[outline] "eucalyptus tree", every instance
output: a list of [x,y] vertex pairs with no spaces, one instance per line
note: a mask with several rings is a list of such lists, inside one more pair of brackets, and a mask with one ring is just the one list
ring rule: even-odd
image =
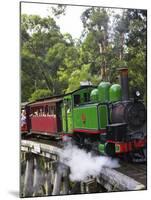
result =
[[108,58],[110,49],[111,48],[109,40],[109,10],[104,8],[94,7],[90,8],[89,8],[82,14],[81,18],[83,23],[84,29],[84,33],[82,34],[86,35],[82,47],[83,50],[86,54],[83,59],[87,59],[87,63],[91,63],[91,67],[92,73],[97,73],[101,75],[101,79],[104,80],[108,79],[108,73],[107,73],[109,66]]

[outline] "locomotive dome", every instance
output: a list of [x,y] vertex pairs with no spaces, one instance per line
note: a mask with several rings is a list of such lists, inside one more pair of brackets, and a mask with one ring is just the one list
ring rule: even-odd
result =
[[93,89],[91,92],[90,96],[90,100],[93,101],[98,101],[98,89]]
[[109,82],[101,82],[98,86],[98,98],[100,102],[108,102],[109,100],[109,89],[111,85],[111,83]]
[[122,90],[120,85],[118,84],[114,84],[110,87],[109,91],[109,95],[110,99],[111,102],[120,101],[122,97]]

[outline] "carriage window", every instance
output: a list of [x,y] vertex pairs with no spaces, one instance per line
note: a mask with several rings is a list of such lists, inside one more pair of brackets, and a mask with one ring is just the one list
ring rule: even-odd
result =
[[43,116],[43,108],[40,108],[39,111],[39,116]]
[[49,106],[49,115],[55,115],[56,113],[56,107],[54,106]]
[[88,93],[84,93],[84,102],[86,102],[90,101],[90,94]]
[[50,108],[50,114],[53,115],[54,113],[54,109],[52,105]]
[[48,112],[49,116],[51,112],[51,107],[49,105],[48,107]]
[[34,109],[33,110],[32,115],[34,116],[38,116],[38,109],[36,108]]
[[45,108],[45,113],[47,116],[48,112],[48,105],[46,105]]
[[54,114],[56,114],[56,106],[54,106]]
[[80,103],[80,95],[74,95],[74,106],[81,104]]

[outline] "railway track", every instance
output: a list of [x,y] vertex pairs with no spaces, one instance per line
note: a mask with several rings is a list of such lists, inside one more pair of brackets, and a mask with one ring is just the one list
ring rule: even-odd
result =
[[121,165],[121,167],[117,168],[117,171],[126,175],[129,177],[130,177],[146,186],[147,184],[147,164],[145,163],[139,163],[141,164],[134,163],[122,162]]

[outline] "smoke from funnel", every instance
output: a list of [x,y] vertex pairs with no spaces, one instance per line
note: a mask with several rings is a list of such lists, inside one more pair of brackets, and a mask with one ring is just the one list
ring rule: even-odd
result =
[[61,153],[60,156],[61,162],[62,162],[68,166],[70,167],[70,180],[73,181],[83,181],[87,179],[87,177],[91,176],[95,177],[99,175],[103,167],[105,167],[114,168],[119,167],[118,161],[114,159],[108,158],[110,157],[98,156],[93,156],[90,152],[88,153],[84,150],[78,148],[77,146],[73,145],[71,143],[67,145]]

